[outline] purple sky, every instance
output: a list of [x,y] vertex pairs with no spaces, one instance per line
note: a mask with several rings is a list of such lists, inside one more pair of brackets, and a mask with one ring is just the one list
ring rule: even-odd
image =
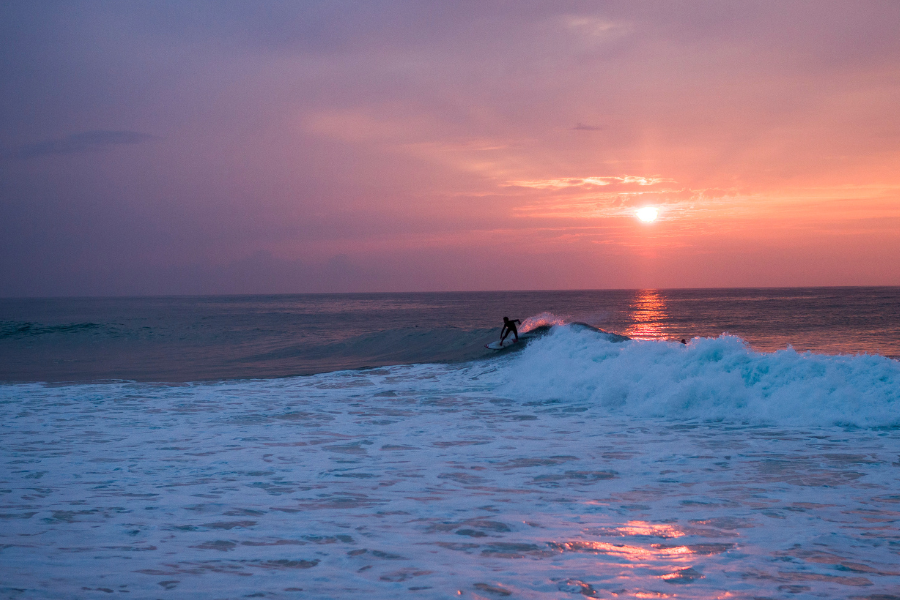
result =
[[[0,296],[826,285],[900,285],[900,2],[752,2],[231,2],[31,1],[0,3]],[[643,205],[658,208],[658,220],[642,224],[634,214]]]

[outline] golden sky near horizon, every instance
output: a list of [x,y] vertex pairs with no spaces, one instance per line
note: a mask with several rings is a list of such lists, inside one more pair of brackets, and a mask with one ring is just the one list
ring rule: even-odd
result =
[[[38,3],[3,7],[2,124],[2,295],[89,293],[187,293],[839,285],[900,285],[900,5],[892,2],[808,2],[662,2],[464,3],[436,6],[399,2],[301,4],[248,2],[135,5]],[[658,210],[652,223],[636,218],[642,206]]]

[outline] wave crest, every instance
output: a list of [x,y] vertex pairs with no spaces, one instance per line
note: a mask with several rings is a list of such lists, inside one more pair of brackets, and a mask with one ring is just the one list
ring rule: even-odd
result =
[[739,337],[696,338],[686,345],[674,342],[642,341],[611,343],[608,338],[589,329],[557,326],[510,360],[503,372],[505,390],[524,400],[557,399],[567,403],[586,403],[609,413],[637,417],[656,417],[705,420],[733,420],[755,423],[816,426],[825,425],[847,425],[867,427],[900,427],[900,362],[880,356],[862,355],[832,356],[797,352],[790,348],[772,353],[756,353]]

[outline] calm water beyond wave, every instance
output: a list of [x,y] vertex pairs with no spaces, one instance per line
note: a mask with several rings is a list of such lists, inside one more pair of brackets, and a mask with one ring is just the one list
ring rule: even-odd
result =
[[[552,292],[181,298],[0,300],[0,598],[29,598],[800,598],[900,599],[900,340],[900,288],[826,288],[818,289]],[[520,330],[541,333],[505,352],[486,351],[504,315],[524,321]],[[625,342],[598,329],[630,337]]]

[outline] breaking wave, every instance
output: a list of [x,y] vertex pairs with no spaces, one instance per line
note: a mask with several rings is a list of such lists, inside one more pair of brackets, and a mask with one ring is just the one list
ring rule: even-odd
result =
[[506,361],[500,369],[503,392],[525,401],[584,404],[621,416],[735,421],[789,425],[845,425],[867,427],[900,427],[900,362],[877,355],[827,355],[799,353],[790,348],[772,353],[757,353],[738,337],[696,338],[687,343],[648,341],[610,342],[609,337],[586,328],[558,326]]

